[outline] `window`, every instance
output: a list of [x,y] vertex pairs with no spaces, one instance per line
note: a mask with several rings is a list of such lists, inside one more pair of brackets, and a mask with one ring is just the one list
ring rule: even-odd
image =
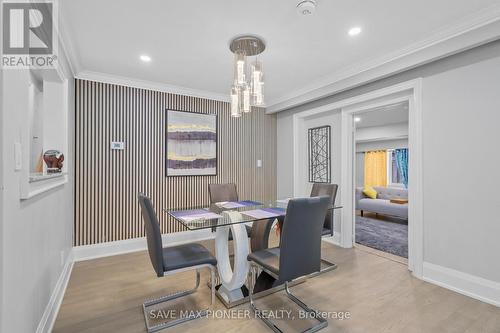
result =
[[391,187],[404,187],[404,186],[401,175],[399,169],[397,165],[395,150],[394,149],[391,149],[387,150],[387,176],[388,186]]

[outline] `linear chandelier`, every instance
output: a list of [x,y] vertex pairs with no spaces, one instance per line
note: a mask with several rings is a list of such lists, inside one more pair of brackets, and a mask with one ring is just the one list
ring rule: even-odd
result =
[[[262,63],[257,56],[265,50],[265,44],[262,39],[255,36],[240,36],[233,39],[230,44],[230,49],[234,54],[234,81],[231,90],[231,116],[236,117],[241,117],[243,113],[249,113],[252,106],[260,107],[264,105],[264,91],[263,68]],[[255,57],[253,62],[249,63],[248,57]]]

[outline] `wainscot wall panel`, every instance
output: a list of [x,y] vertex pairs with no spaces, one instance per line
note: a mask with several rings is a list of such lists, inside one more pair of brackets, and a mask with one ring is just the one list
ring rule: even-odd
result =
[[[231,118],[229,103],[193,97],[77,79],[76,84],[76,129],[75,246],[87,245],[146,236],[136,194],[143,192],[152,198],[163,234],[186,230],[164,213],[163,208],[185,208],[196,205],[205,205],[209,204],[208,184],[235,182],[241,199],[253,199],[265,202],[276,199],[276,115],[265,115],[264,109],[256,109],[240,118]],[[165,137],[167,109],[205,113],[214,113],[218,115],[218,167],[216,176],[197,176],[165,177]],[[124,150],[111,150],[112,141],[124,142]],[[257,160],[262,160],[262,167],[257,168]]]

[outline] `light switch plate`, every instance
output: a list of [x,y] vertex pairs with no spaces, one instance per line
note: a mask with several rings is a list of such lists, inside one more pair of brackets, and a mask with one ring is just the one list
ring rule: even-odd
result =
[[114,150],[124,150],[124,142],[111,142],[111,149]]
[[22,168],[22,148],[21,143],[17,142],[15,142],[14,145],[15,162],[15,166],[14,170],[17,171],[21,170]]
[[257,167],[260,167],[258,168],[262,167],[262,160],[257,160]]

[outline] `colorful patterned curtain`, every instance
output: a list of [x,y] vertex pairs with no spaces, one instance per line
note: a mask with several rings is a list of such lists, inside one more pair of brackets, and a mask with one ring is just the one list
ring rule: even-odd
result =
[[396,160],[402,182],[403,182],[406,188],[408,188],[408,149],[396,149],[395,152]]
[[365,153],[364,173],[365,175],[364,179],[365,183],[364,186],[367,187],[380,186],[387,187],[387,153],[384,149],[384,151],[369,151]]

